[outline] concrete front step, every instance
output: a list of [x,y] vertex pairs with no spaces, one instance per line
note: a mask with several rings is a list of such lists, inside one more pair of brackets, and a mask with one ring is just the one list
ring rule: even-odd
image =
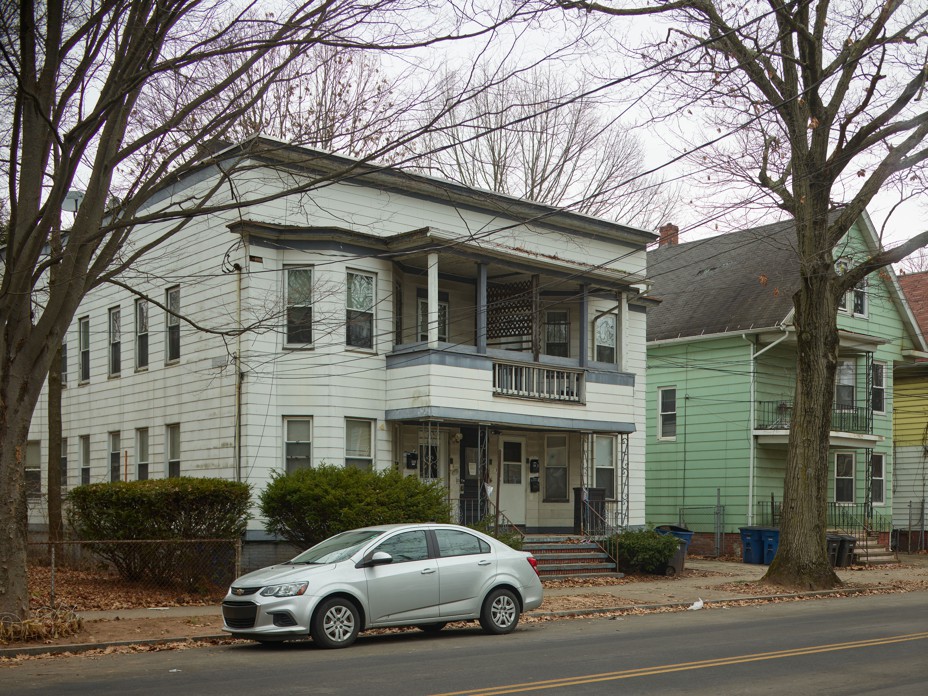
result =
[[539,575],[543,580],[588,577],[622,577],[615,565],[599,545],[588,541],[572,538],[533,537],[524,539],[523,549],[533,554],[536,558]]

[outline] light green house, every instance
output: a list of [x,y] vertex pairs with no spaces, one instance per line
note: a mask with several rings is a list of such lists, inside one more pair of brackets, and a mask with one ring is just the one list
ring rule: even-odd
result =
[[[697,550],[736,552],[740,526],[776,525],[782,493],[794,393],[796,345],[791,298],[798,284],[798,266],[792,222],[774,224],[678,245],[675,230],[662,230],[661,245],[648,256],[651,296],[661,302],[648,310],[647,352],[648,380],[646,467],[646,518],[649,524],[684,524],[696,532]],[[893,370],[926,349],[891,269],[872,275],[846,297],[839,317],[840,351],[830,445],[829,522],[840,519],[842,528],[863,527],[889,531],[893,467]],[[878,244],[871,221],[864,215],[852,228],[836,254],[836,266],[852,266]]]

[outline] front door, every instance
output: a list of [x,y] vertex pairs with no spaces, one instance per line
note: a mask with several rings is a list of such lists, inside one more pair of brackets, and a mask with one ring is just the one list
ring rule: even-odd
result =
[[439,481],[448,482],[448,432],[434,432],[430,442],[427,431],[420,431],[419,442],[418,462],[420,479],[424,481]]
[[500,511],[514,524],[524,525],[526,514],[526,486],[524,448],[524,440],[503,440],[502,446],[501,474],[499,483],[500,489],[499,503]]

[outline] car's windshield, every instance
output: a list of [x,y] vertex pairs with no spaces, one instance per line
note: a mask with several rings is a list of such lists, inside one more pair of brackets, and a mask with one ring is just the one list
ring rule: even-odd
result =
[[289,562],[296,564],[326,564],[339,562],[348,558],[367,542],[383,534],[383,530],[358,530],[338,534],[314,546],[295,557]]

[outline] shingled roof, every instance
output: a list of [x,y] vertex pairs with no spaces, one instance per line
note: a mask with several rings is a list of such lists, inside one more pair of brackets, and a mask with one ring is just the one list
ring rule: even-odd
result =
[[661,246],[648,253],[648,275],[652,282],[650,296],[661,301],[659,305],[648,309],[647,341],[772,328],[782,322],[792,310],[792,295],[798,289],[799,270],[793,221],[786,221],[682,244]]
[[898,279],[908,303],[923,335],[928,336],[928,271],[909,274],[899,275]]

